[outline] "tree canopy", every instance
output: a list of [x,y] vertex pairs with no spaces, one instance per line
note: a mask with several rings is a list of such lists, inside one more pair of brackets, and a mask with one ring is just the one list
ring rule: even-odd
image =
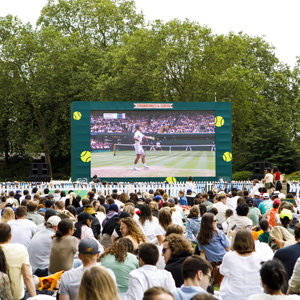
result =
[[261,37],[253,37],[244,33],[221,35],[213,34],[210,28],[189,20],[172,20],[165,23],[160,20],[147,24],[142,14],[137,12],[134,1],[122,0],[49,0],[42,11],[35,28],[10,15],[0,18],[0,97],[2,105],[0,123],[0,151],[5,153],[7,163],[12,155],[22,157],[27,154],[45,153],[45,161],[53,164],[53,177],[70,172],[69,165],[62,169],[60,163],[70,161],[70,104],[74,101],[165,101],[169,102],[184,101],[221,101],[230,101],[232,105],[233,167],[235,171],[252,168],[253,161],[268,161],[279,166],[284,173],[299,170],[299,113],[298,109],[300,76],[300,60],[293,70],[276,58],[273,47]]

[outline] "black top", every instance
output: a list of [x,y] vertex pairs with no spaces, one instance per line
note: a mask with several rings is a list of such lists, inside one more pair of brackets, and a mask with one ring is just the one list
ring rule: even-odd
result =
[[182,277],[181,267],[186,258],[187,258],[192,255],[191,253],[184,251],[180,252],[179,251],[178,255],[170,257],[170,258],[166,264],[165,269],[171,273],[174,279],[176,287],[181,287],[181,286],[184,282],[183,275]]
[[299,242],[294,245],[284,248],[280,249],[275,253],[274,258],[279,259],[283,264],[285,268],[287,275],[287,281],[291,278],[295,264],[297,260],[300,256],[300,242]]

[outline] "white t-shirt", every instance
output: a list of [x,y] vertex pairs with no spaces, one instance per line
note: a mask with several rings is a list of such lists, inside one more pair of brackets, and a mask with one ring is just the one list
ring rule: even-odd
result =
[[153,216],[152,221],[151,223],[149,220],[147,220],[145,221],[143,225],[142,225],[140,221],[138,219],[137,223],[144,232],[147,240],[147,242],[151,242],[156,237],[155,233],[155,229],[159,224],[158,220],[157,218]]
[[11,232],[12,236],[11,243],[20,243],[24,245],[27,248],[33,236],[36,232],[37,230],[37,226],[33,221],[25,219],[19,219],[15,220],[11,220],[7,223],[11,228]]
[[224,277],[220,287],[220,295],[222,298],[222,300],[244,300],[248,297],[254,294],[262,294],[263,292],[259,271],[260,271],[262,259],[261,260],[261,255],[255,252],[248,256],[241,256],[235,252],[229,252],[224,255],[222,264],[220,267],[220,272]]
[[[140,131],[136,131],[134,135],[135,144],[139,144],[141,143],[144,136],[145,135],[140,132]],[[137,138],[138,140],[138,141],[136,140]]]
[[296,295],[279,295],[261,294],[256,294],[247,298],[247,300],[299,300],[300,298],[300,296]]
[[156,225],[155,231],[155,235],[156,237],[160,235],[165,236],[166,232],[163,227],[162,227],[159,223],[157,227]]

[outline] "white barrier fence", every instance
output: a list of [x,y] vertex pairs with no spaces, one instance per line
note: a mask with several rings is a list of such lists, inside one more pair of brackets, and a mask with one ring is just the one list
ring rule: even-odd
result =
[[[178,195],[179,190],[184,190],[186,182],[180,182],[169,184],[162,182],[151,182],[147,183],[143,182],[133,183],[119,183],[116,185],[107,185],[90,183],[61,181],[55,181],[48,183],[41,183],[25,182],[21,183],[5,182],[0,183],[0,192],[4,192],[8,193],[12,191],[16,192],[18,190],[22,191],[28,189],[31,194],[32,188],[36,187],[42,192],[46,187],[51,191],[57,189],[68,192],[70,190],[86,192],[96,187],[97,192],[101,191],[105,195],[111,194],[116,189],[120,193],[124,192],[128,194],[134,192],[149,192],[149,190],[163,189],[170,196],[174,197]],[[214,191],[225,190],[227,194],[233,186],[239,190],[250,190],[253,181],[237,181],[227,182],[219,181],[217,182],[194,182],[196,190],[196,193],[203,193],[213,189]],[[299,198],[300,182],[289,182],[290,188],[290,192],[296,193],[298,199]]]

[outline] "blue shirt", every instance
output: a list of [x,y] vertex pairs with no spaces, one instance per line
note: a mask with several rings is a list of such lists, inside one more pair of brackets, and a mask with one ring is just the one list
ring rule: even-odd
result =
[[255,197],[253,200],[253,206],[258,208],[259,205],[263,200],[258,197]]
[[229,247],[230,246],[230,242],[222,231],[217,230],[218,233],[214,233],[212,240],[206,245],[200,245],[198,241],[198,246],[199,250],[203,250],[205,254],[208,261],[213,262],[218,262],[222,261],[223,257],[227,252],[225,248]]
[[187,198],[184,196],[182,196],[179,200],[179,204],[182,205],[186,205],[187,206],[188,205]]
[[186,286],[182,285],[181,287],[176,289],[177,290],[172,291],[173,295],[175,300],[189,300],[198,294],[208,294],[203,288],[195,286]]

